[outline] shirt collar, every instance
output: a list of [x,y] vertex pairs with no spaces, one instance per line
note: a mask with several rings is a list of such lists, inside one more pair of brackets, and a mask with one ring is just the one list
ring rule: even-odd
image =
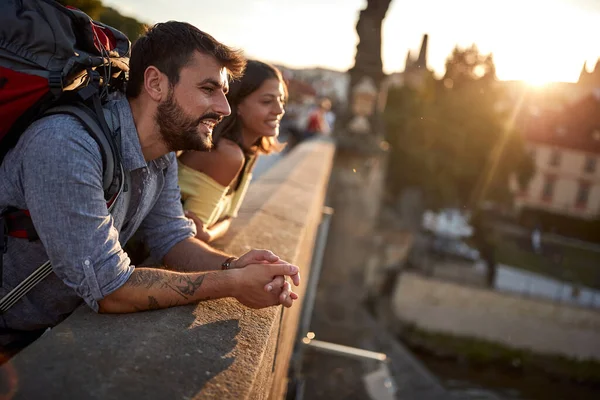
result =
[[130,171],[137,169],[148,167],[149,164],[153,164],[160,169],[165,169],[170,165],[173,159],[172,154],[169,153],[147,163],[144,158],[141,147],[137,130],[134,121],[130,105],[126,97],[121,95],[113,104],[117,111],[121,130],[122,156],[124,168]]

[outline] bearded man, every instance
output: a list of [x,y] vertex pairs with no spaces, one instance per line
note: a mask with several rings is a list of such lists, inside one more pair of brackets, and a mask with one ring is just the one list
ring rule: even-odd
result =
[[[130,195],[118,197],[110,212],[103,193],[103,161],[100,148],[77,119],[65,114],[47,116],[30,125],[0,167],[0,210],[11,207],[28,210],[39,240],[31,241],[8,236],[3,262],[3,278],[0,296],[4,296],[43,263],[50,259],[54,273],[37,285],[0,317],[0,351],[6,355],[13,354],[34,340],[45,330],[58,324],[84,302],[96,312],[125,313],[182,305],[210,299],[233,297],[246,306],[259,308],[280,304],[289,307],[297,297],[283,276],[291,276],[294,284],[299,285],[298,268],[281,260],[269,250],[252,250],[238,258],[213,249],[195,237],[195,225],[184,216],[177,181],[176,150],[210,150],[212,129],[230,110],[226,97],[229,79],[241,76],[246,65],[243,56],[190,24],[171,21],[155,25],[136,41],[132,49],[129,80],[126,93],[105,104],[106,113],[120,129],[120,148],[122,164],[128,177],[127,189]],[[135,232],[139,234],[155,260],[161,260],[164,265],[153,268],[135,267],[122,247]]]

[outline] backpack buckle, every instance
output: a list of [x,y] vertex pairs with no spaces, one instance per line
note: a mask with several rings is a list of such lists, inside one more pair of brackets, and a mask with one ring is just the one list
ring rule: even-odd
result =
[[62,75],[60,72],[52,71],[54,72],[50,72],[48,79],[50,91],[57,98],[60,96],[63,91],[63,84]]

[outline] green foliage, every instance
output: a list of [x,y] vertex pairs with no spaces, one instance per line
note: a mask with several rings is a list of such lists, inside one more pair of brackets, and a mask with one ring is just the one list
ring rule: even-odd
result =
[[133,43],[143,32],[144,28],[144,24],[134,18],[121,15],[119,12],[112,8],[103,6],[101,0],[58,0],[58,2],[64,5],[72,6],[81,10],[87,14],[93,19],[102,22],[119,30],[125,34]]
[[600,382],[600,362],[593,360],[579,360],[559,355],[542,355],[523,349],[509,348],[501,344],[486,340],[467,337],[460,337],[449,334],[429,332],[413,326],[406,326],[401,335],[402,341],[415,351],[429,353],[433,355],[443,354],[446,358],[465,361],[477,368],[483,368],[494,365],[507,370],[521,371],[523,375],[540,373],[553,380],[569,380],[574,382],[591,384],[597,386]]
[[388,173],[389,187],[392,195],[396,195],[406,186],[417,186],[423,190],[429,207],[473,206],[484,200],[491,200],[500,203],[509,203],[512,198],[509,188],[509,177],[515,174],[520,184],[525,186],[533,174],[533,163],[525,150],[523,139],[508,122],[512,110],[501,111],[497,108],[502,99],[502,93],[496,83],[495,68],[491,55],[481,55],[476,46],[465,49],[455,48],[446,63],[446,73],[440,81],[427,72],[419,87],[404,86],[390,91],[384,117],[392,150]]
[[99,20],[104,23],[117,29],[124,33],[133,42],[144,32],[145,26],[144,24],[133,18],[121,15],[119,12],[114,9],[109,7],[105,7],[100,16]]
[[84,12],[94,20],[98,20],[102,11],[103,11],[104,7],[101,0],[57,0],[57,2],[63,5],[67,6],[71,6],[76,8]]

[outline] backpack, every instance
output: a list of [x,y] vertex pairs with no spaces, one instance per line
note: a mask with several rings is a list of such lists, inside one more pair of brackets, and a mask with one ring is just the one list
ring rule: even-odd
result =
[[[124,92],[127,77],[130,46],[128,38],[118,30],[93,20],[80,10],[64,6],[51,0],[0,1],[0,164],[8,151],[15,146],[20,136],[34,120],[53,114],[68,114],[77,118],[100,147],[103,163],[103,184],[104,196],[110,211],[118,196],[127,191],[126,183],[127,177],[121,163],[119,128],[111,124],[112,118],[106,118],[102,106],[114,92]],[[2,254],[6,252],[7,235],[35,240],[37,236],[27,210],[5,209],[0,217],[0,277],[1,281]],[[0,301],[0,313],[7,310],[33,287],[53,271],[49,260]]]

